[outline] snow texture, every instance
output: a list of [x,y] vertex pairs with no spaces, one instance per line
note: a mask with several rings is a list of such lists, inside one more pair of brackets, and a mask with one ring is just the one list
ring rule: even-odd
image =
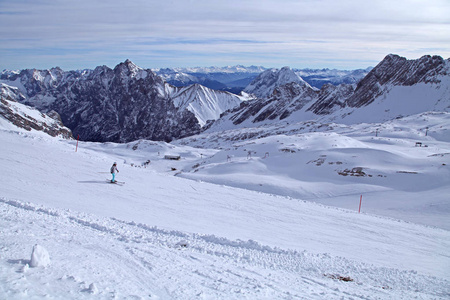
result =
[[[80,142],[76,153],[74,140],[67,140],[0,124],[0,157],[2,168],[0,175],[0,299],[363,299],[448,299],[450,295],[450,205],[449,201],[450,129],[450,113],[430,112],[381,123],[349,125],[308,122],[208,133],[170,143],[139,140],[125,144]],[[122,186],[108,184],[109,168],[113,161],[118,161],[120,172],[116,179],[128,182]],[[36,243],[35,252],[40,253],[38,260],[46,268],[30,268],[30,251]],[[180,155],[179,161],[165,160],[164,155]],[[361,194],[363,198],[361,214],[358,209]]]

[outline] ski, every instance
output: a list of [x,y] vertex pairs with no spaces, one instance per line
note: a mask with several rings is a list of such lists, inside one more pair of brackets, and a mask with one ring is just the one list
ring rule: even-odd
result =
[[125,183],[126,182],[116,181],[112,182],[111,180],[106,180],[107,183],[115,184],[120,185],[124,185]]

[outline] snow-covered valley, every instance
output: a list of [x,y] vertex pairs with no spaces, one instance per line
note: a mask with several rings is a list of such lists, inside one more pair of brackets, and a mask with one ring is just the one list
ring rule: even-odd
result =
[[[341,125],[337,124],[287,124],[283,127],[266,127],[209,133],[176,141],[171,144],[142,140],[126,144],[80,142],[76,153],[76,142],[53,138],[38,132],[28,132],[0,123],[1,164],[0,221],[0,298],[9,299],[379,299],[448,299],[450,295],[450,180],[449,114],[433,112],[404,118],[380,124]],[[42,267],[31,267],[31,253],[36,243],[48,251],[50,261]],[[121,186],[108,183],[110,165],[118,161],[118,180],[127,182]],[[180,155],[179,161],[164,159],[164,155]],[[361,194],[363,198],[361,213],[357,213]]]

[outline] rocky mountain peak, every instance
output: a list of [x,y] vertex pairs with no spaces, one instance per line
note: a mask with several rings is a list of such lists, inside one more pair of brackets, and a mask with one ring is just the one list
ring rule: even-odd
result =
[[114,69],[115,74],[130,78],[145,78],[148,74],[149,72],[154,73],[152,71],[148,70],[144,70],[143,68],[139,67],[130,60],[128,58],[126,61],[121,63],[117,65]]
[[272,94],[276,88],[294,82],[299,84],[303,86],[309,86],[304,80],[291,69],[288,67],[284,67],[281,69],[269,69],[263,72],[250,83],[244,90],[244,92],[255,95],[260,98],[266,98],[272,95]]
[[421,82],[425,83],[432,82],[436,83],[440,82],[440,76],[448,75],[448,70],[446,61],[441,56],[433,56],[427,55],[415,60],[409,60],[403,57],[393,54],[389,54],[359,82],[354,93],[346,102],[349,107],[360,107],[370,104],[374,99],[394,86],[411,86]]

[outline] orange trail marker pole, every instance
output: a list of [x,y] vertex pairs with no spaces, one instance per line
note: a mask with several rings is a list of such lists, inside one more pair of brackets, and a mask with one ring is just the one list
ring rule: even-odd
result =
[[360,214],[362,200],[362,194],[360,197],[359,211]]

